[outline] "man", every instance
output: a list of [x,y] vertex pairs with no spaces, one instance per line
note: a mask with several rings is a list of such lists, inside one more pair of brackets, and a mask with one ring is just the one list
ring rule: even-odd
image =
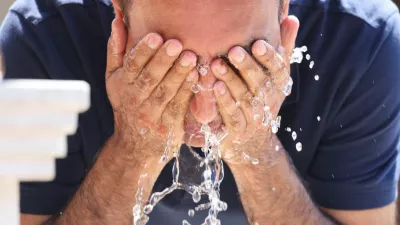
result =
[[[221,188],[221,198],[228,203],[228,211],[218,215],[223,224],[372,224],[387,225],[395,223],[395,200],[397,196],[397,162],[400,122],[399,78],[400,66],[400,14],[390,0],[355,1],[293,0],[279,2],[271,0],[224,0],[206,1],[140,0],[126,1],[90,0],[84,1],[70,0],[48,1],[21,0],[15,3],[2,27],[0,42],[4,55],[7,78],[80,79],[88,81],[92,88],[92,108],[81,116],[77,134],[69,138],[68,158],[57,161],[57,177],[50,183],[25,183],[21,185],[21,217],[23,225],[52,224],[131,224],[140,175],[145,172],[148,176],[141,183],[144,199],[148,198],[151,189],[159,190],[171,184],[170,163],[159,163],[169,131],[174,134],[174,143],[189,143],[197,147],[204,145],[204,137],[198,132],[202,123],[209,123],[214,130],[221,130],[223,125],[230,132],[221,144],[222,156],[228,167]],[[187,210],[195,206],[189,195],[176,191],[157,205],[151,215],[149,224],[177,224],[186,219],[193,224],[202,224],[206,211],[191,218],[187,217]],[[282,127],[276,136],[269,125],[266,129],[255,116],[264,114],[262,103],[251,104],[260,92],[266,96],[271,119],[282,116]],[[289,73],[288,60],[296,39],[296,46],[307,46],[314,67],[307,61],[292,66]],[[260,160],[257,166],[241,159],[242,151]],[[190,89],[197,81],[203,90],[194,95]],[[297,36],[298,19],[288,16],[288,12],[297,16],[302,24]],[[293,92],[286,98],[292,78]],[[195,65],[205,68],[200,75]]]

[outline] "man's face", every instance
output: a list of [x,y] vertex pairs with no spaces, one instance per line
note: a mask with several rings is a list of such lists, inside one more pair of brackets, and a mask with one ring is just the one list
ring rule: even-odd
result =
[[[198,55],[200,62],[211,63],[213,59],[228,52],[235,45],[248,46],[256,39],[266,39],[274,46],[279,45],[280,35],[280,28],[278,18],[279,8],[276,0],[195,0],[134,0],[133,5],[128,14],[130,27],[128,41],[128,46],[134,46],[142,37],[151,32],[156,32],[163,36],[165,40],[174,38],[182,42],[184,49],[192,51]],[[200,92],[194,95],[190,102],[190,109],[185,120],[185,142],[190,145],[199,147],[204,144],[204,137],[200,132],[201,125],[207,122],[212,129],[221,129],[222,119],[217,109],[214,93],[211,91],[216,79],[210,68],[205,76],[200,76],[199,84],[202,88]]]

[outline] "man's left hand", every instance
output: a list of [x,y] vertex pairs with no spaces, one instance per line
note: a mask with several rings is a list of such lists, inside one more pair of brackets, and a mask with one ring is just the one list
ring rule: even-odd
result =
[[284,100],[290,93],[293,82],[290,76],[290,57],[293,51],[295,41],[299,25],[297,18],[289,16],[281,23],[281,45],[274,47],[263,40],[257,40],[253,45],[251,49],[252,55],[246,52],[244,48],[236,46],[231,49],[228,54],[228,60],[240,74],[240,77],[223,59],[217,59],[212,62],[211,67],[214,74],[219,80],[214,86],[214,90],[217,100],[217,104],[227,130],[229,134],[221,143],[222,155],[223,159],[229,164],[243,163],[243,159],[251,161],[255,164],[267,153],[262,151],[271,139],[279,125],[278,113]]

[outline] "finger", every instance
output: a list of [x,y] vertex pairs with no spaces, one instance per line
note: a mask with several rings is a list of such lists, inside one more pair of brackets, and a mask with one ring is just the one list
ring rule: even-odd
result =
[[165,76],[181,52],[183,47],[182,44],[177,40],[173,39],[167,41],[157,52],[154,56],[141,72],[138,77],[135,81],[135,86],[137,90],[141,92],[139,102],[142,102],[143,100],[148,98],[154,89],[158,84]]
[[120,18],[115,18],[113,22],[112,23],[112,32],[108,42],[107,53],[106,79],[116,70],[122,66],[123,62],[123,58],[125,53],[126,37],[126,33],[125,26],[122,19]]
[[144,101],[149,103],[143,104],[148,106],[152,108],[142,107],[146,110],[153,113],[150,116],[152,121],[160,121],[162,113],[165,109],[167,105],[177,93],[182,84],[186,78],[190,81],[192,81],[195,75],[187,76],[192,71],[196,64],[197,58],[195,53],[187,51],[182,54],[180,58],[168,72],[164,79],[163,79],[151,94],[148,99]]
[[244,113],[247,121],[251,121],[252,118],[251,113],[253,106],[252,102],[253,100],[253,94],[250,92],[245,83],[232,69],[232,68],[228,66],[225,61],[221,59],[217,59],[212,62],[211,67],[213,74],[227,86],[231,95],[236,102],[235,105],[241,109]]
[[246,81],[248,89],[254,94],[252,95],[257,95],[260,85],[268,78],[264,72],[262,67],[240,46],[236,46],[229,51],[228,56],[230,61],[240,73],[244,80]]
[[295,46],[295,42],[300,24],[298,18],[292,15],[287,17],[282,21],[281,26],[281,44],[285,51],[285,57],[289,58],[292,54],[293,50]]
[[274,47],[263,40],[259,40],[254,43],[252,47],[252,51],[255,57],[258,61],[260,63],[265,67],[269,69],[268,70],[269,74],[273,76],[273,75],[280,74],[281,71],[285,68],[286,68],[286,63],[282,56],[276,51]]
[[246,127],[246,120],[244,115],[240,108],[236,106],[236,103],[232,96],[226,87],[223,81],[218,81],[214,86],[214,92],[216,96],[218,108],[223,120],[225,125],[228,130],[240,135],[245,131]]
[[156,53],[163,41],[162,37],[159,34],[153,33],[148,34],[135,46],[125,55],[124,64],[126,80],[129,83],[133,83],[143,69],[146,65]]
[[163,113],[161,122],[164,126],[169,127],[173,127],[176,135],[180,134],[183,138],[183,131],[184,119],[186,114],[189,107],[189,102],[193,95],[192,86],[198,82],[199,75],[196,69],[193,69],[189,74],[183,83],[180,87],[177,93],[172,100],[168,103],[164,112]]

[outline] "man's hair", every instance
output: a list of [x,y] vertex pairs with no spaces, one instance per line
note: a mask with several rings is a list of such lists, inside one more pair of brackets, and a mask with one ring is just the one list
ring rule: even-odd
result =
[[[127,15],[127,11],[132,3],[133,0],[118,0],[119,3],[122,11],[124,12],[124,15]],[[281,12],[283,5],[283,1],[285,0],[276,0],[278,4],[279,8],[278,17],[279,20],[281,20],[281,16],[282,12]]]

